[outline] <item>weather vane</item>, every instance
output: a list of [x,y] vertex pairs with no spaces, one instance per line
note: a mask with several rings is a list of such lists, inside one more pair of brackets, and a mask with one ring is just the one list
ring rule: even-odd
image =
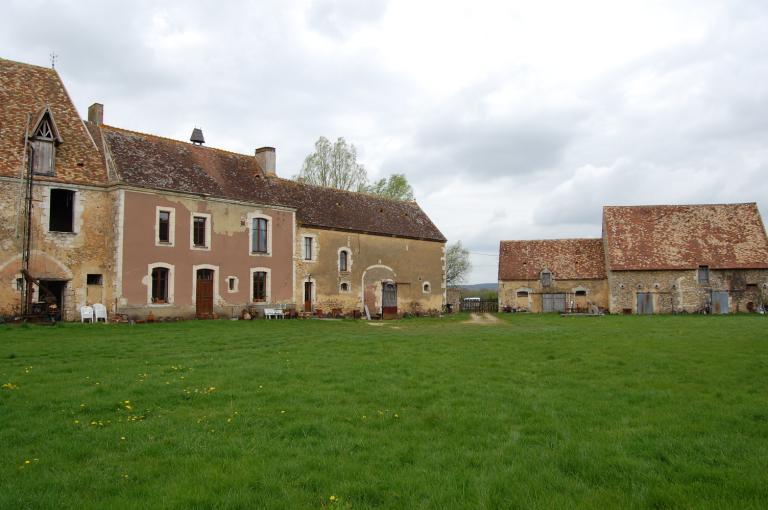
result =
[[51,59],[51,68],[54,69],[55,69],[55,63],[58,56],[55,52],[53,52],[49,55]]

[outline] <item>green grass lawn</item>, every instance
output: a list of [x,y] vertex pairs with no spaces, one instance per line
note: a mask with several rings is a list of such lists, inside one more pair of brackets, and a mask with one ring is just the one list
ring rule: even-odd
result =
[[392,321],[376,327],[361,321],[222,321],[143,325],[0,326],[0,475],[0,508],[515,508],[614,507],[767,508],[768,499],[768,318],[757,316],[687,316],[564,318],[555,316],[503,315],[496,325],[463,324],[467,317]]

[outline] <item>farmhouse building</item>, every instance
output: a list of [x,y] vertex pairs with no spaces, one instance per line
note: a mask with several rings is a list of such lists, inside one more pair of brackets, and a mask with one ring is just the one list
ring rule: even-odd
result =
[[64,319],[75,319],[82,304],[105,303],[111,312],[136,316],[208,317],[235,314],[244,309],[283,305],[307,312],[362,313],[366,307],[372,315],[395,315],[410,311],[441,309],[445,298],[444,267],[445,238],[415,202],[400,202],[376,196],[317,187],[278,178],[274,148],[262,147],[249,156],[204,146],[203,132],[196,128],[189,143],[104,125],[104,106],[95,103],[88,109],[88,121],[81,121],[56,71],[0,59],[0,80],[3,108],[0,120],[0,197],[3,217],[0,256],[0,314],[17,314],[25,307],[39,310],[54,302]]
[[505,307],[535,312],[589,311],[590,306],[607,307],[608,298],[602,239],[561,239],[557,240],[502,241],[500,246],[499,267],[499,299]]
[[603,239],[534,241],[502,241],[500,246],[499,279],[499,306],[532,311],[581,311],[585,301],[611,313],[689,313],[702,312],[721,313],[754,311],[762,304],[768,303],[768,239],[756,203],[734,204],[640,206],[606,206],[603,211]]

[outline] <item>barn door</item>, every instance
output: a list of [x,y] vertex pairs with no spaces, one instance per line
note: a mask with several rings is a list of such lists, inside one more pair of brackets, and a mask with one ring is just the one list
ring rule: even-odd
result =
[[393,318],[397,316],[397,285],[392,282],[384,282],[382,285],[382,312],[383,318]]
[[213,285],[214,271],[210,269],[198,269],[196,276],[196,314],[197,318],[212,318],[213,312]]
[[565,310],[566,297],[564,293],[547,293],[542,295],[542,310],[544,313],[559,312],[564,312]]
[[712,291],[711,295],[712,309],[712,314],[725,314],[729,313],[729,308],[728,291]]
[[637,314],[654,314],[653,303],[653,293],[637,293]]

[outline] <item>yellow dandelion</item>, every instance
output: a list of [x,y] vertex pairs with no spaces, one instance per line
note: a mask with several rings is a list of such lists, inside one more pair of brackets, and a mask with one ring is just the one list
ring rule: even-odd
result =
[[25,464],[29,464],[32,462],[29,460],[25,460],[24,462]]
[[338,499],[335,495],[331,495],[329,498],[329,501],[332,503],[334,503],[338,501]]
[[126,440],[126,437],[125,436],[121,436],[120,440],[121,439],[122,440]]
[[74,420],[74,424],[79,424],[80,423],[79,420]]

